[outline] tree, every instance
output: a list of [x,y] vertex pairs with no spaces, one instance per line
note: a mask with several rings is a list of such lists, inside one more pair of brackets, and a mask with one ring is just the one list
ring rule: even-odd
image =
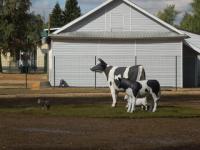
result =
[[192,31],[193,29],[193,16],[187,13],[186,12],[180,24],[180,28],[188,31]]
[[192,8],[192,12],[191,14],[185,13],[185,15],[183,19],[180,24],[180,28],[184,30],[185,30],[199,34],[200,34],[200,1],[198,0],[193,0],[192,5],[191,3]]
[[[12,57],[19,59],[18,58],[20,51],[24,51],[25,52],[31,49],[36,42],[36,41],[40,39],[35,35],[38,34],[39,36],[38,30],[40,30],[39,26],[41,25],[41,21],[38,16],[33,16],[35,15],[29,13],[30,5],[31,5],[30,0],[5,0],[1,10],[0,17],[0,34],[1,32],[0,39],[0,49],[1,51],[5,56],[9,51]],[[0,67],[1,65],[1,60],[0,62]],[[34,28],[36,27],[37,29]]]
[[42,17],[39,15],[35,15],[34,13],[30,13],[32,14],[29,14],[29,22],[26,24],[29,26],[27,31],[28,47],[29,50],[34,51],[36,50],[37,43],[40,41],[41,37],[40,35],[42,30],[43,30],[44,23]]
[[52,12],[50,16],[50,21],[51,19],[50,24],[50,26],[53,27],[60,27],[64,25],[63,17],[63,13],[61,8],[60,7],[59,3],[56,3],[56,4],[53,10],[52,11]]
[[77,18],[81,15],[81,11],[79,5],[78,7],[78,3],[77,0],[66,0],[64,12],[63,11],[64,17],[64,24],[66,24],[72,21]]
[[159,11],[157,15],[160,19],[172,25],[174,25],[174,22],[178,13],[175,9],[175,5],[168,5],[163,11]]

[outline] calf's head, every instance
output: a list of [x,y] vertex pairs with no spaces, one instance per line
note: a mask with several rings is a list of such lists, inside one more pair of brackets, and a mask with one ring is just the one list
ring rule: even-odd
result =
[[104,71],[105,71],[106,67],[107,67],[107,63],[106,63],[100,58],[98,59],[100,63],[96,65],[89,69],[92,71],[99,72],[100,72],[100,73]]
[[118,88],[125,89],[132,87],[131,86],[131,82],[127,79],[118,77],[116,84]]

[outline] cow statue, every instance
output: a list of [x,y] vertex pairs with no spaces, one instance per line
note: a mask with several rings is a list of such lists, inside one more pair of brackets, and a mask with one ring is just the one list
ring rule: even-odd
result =
[[127,112],[131,112],[135,111],[135,108],[137,100],[136,98],[141,97],[139,98],[146,97],[147,95],[151,95],[153,99],[154,105],[152,112],[155,112],[157,108],[157,102],[160,98],[161,92],[160,87],[160,83],[156,80],[146,80],[131,82],[129,80],[122,78],[118,78],[119,82],[117,82],[117,86],[120,88],[124,89],[126,93],[128,96],[128,108]]
[[146,76],[145,75],[145,71],[143,66],[141,65],[132,66],[128,67],[123,67],[111,66],[109,65],[104,61],[100,58],[98,59],[100,63],[92,67],[90,70],[93,71],[101,73],[104,73],[107,79],[108,84],[110,89],[113,101],[112,106],[113,107],[117,106],[116,105],[118,93],[119,91],[123,91],[123,89],[118,88],[117,84],[115,83],[119,82],[118,77],[124,78],[130,80],[128,81],[133,82],[141,80],[145,80]]

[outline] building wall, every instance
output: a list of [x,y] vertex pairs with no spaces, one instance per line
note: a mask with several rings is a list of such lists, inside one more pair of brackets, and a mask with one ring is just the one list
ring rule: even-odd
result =
[[[131,66],[137,64],[144,65],[146,71],[147,79],[155,79],[160,80],[161,86],[174,87],[176,86],[176,75],[177,77],[177,84],[180,88],[183,85],[182,80],[182,42],[180,41],[120,41],[90,41],[79,41],[53,41],[51,59],[50,63],[53,62],[53,56],[55,56],[55,66],[56,70],[55,74],[56,78],[55,79],[56,85],[59,85],[59,81],[63,79],[71,86],[94,86],[95,82],[94,77],[94,73],[89,70],[95,63],[95,56],[104,60],[109,64],[115,66]],[[102,74],[97,74],[97,86],[107,86],[106,79]],[[51,85],[54,85],[53,69],[50,69],[50,77]],[[176,73],[176,56],[178,56],[177,59],[177,76]],[[51,65],[50,68],[53,68],[54,64]]]
[[197,58],[197,76],[198,76],[197,78],[198,82],[197,80],[197,85],[199,88],[200,84],[200,55],[198,53]]
[[183,82],[184,83],[183,86],[186,87],[197,87],[198,85],[198,63],[197,54],[189,47],[185,45],[184,44],[183,53]]
[[89,16],[85,19],[77,24],[76,24],[61,33],[67,32],[80,31],[95,31],[93,32],[106,31],[134,31],[141,32],[139,31],[145,32],[143,31],[150,32],[156,32],[160,31],[165,32],[169,32],[170,30],[163,26],[159,23],[151,19],[132,7],[120,1],[114,2],[108,5],[102,10],[100,10],[93,14]]
[[37,48],[37,59],[36,57],[37,63],[37,68],[44,68],[44,58],[45,54],[43,53],[42,52],[40,48],[38,46]]

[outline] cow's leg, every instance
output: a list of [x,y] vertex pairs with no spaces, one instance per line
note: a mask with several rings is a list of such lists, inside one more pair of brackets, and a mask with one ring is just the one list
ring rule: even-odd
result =
[[128,105],[127,112],[131,112],[132,104],[132,98],[130,97],[128,97]]
[[154,93],[152,93],[152,97],[154,101],[154,104],[152,112],[155,112],[157,108],[157,104],[158,98]]
[[134,110],[135,112],[136,99],[137,98],[133,97],[131,103],[132,107],[131,108],[131,114]]
[[115,87],[110,87],[112,98],[113,100],[112,107],[115,107],[116,106],[117,98],[117,91],[113,88]]

